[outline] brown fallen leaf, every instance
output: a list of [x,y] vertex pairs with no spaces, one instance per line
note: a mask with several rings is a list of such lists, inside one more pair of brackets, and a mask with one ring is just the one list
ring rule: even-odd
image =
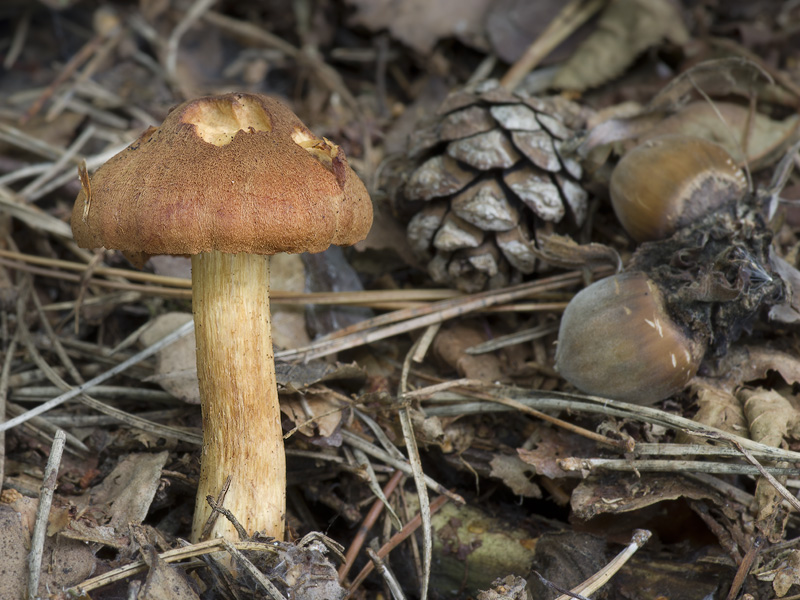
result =
[[602,514],[617,514],[637,510],[660,502],[682,498],[711,501],[730,519],[736,519],[745,509],[708,487],[680,476],[667,473],[650,474],[642,473],[640,477],[634,475],[626,476],[613,476],[583,480],[572,493],[571,504],[575,517],[585,521]]
[[[296,394],[283,398],[281,402],[281,411],[299,428],[299,432],[310,438],[330,438],[337,431],[342,420],[344,410],[347,406],[338,395],[323,386],[317,386],[302,394]],[[339,446],[342,440],[338,435],[336,440],[329,440],[329,445]]]
[[786,596],[793,585],[800,585],[800,551],[796,550],[790,550],[758,569],[754,574],[757,579],[761,581],[771,581],[775,593],[778,598]]
[[589,456],[594,447],[594,443],[589,441],[582,437],[546,426],[539,426],[536,431],[535,438],[531,437],[536,440],[535,445],[532,449],[518,448],[517,452],[521,460],[534,467],[536,474],[554,479],[566,477],[575,477],[574,473],[565,471],[558,465],[558,459],[566,457]]
[[485,15],[494,0],[438,0],[434,3],[427,0],[347,0],[347,4],[357,9],[350,21],[374,31],[387,28],[392,36],[421,54],[429,54],[440,39],[456,37],[464,43],[479,49],[488,49],[488,44],[485,38],[484,29]]
[[[699,408],[693,417],[694,421],[726,431],[739,436],[748,437],[748,424],[743,411],[741,403],[732,391],[732,387],[716,380],[697,377],[691,381],[691,391],[697,395],[696,403]],[[677,435],[676,442],[681,443],[704,444],[710,443],[707,438],[693,436],[681,430]]]
[[[28,569],[28,554],[30,550],[30,527],[12,505],[0,505],[0,584],[0,598],[16,599],[25,597]],[[92,574],[96,567],[96,562],[92,550],[84,543],[57,536],[46,539],[42,557],[43,567],[37,597],[49,597],[51,592],[78,584]]]
[[541,236],[537,237],[538,247],[531,246],[531,250],[542,260],[557,268],[573,269],[609,265],[618,271],[622,270],[622,260],[619,254],[615,249],[600,243],[578,244],[572,237],[555,234]]
[[750,438],[755,441],[772,446],[780,447],[791,430],[795,428],[797,423],[800,419],[800,413],[786,398],[776,391],[762,388],[741,390],[738,395],[743,404],[744,412],[748,420],[750,432]]
[[131,523],[139,525],[146,517],[160,482],[162,470],[169,456],[167,451],[154,454],[132,453],[126,456],[99,485],[95,486],[74,502],[80,507],[100,507],[107,517],[109,526],[127,528]]
[[[193,331],[172,344],[166,349],[156,354],[156,366],[154,375],[148,377],[146,381],[156,383],[169,393],[179,399],[191,404],[200,404],[200,396],[196,368],[196,341]],[[189,313],[170,312],[156,317],[141,334],[140,343],[146,348],[184,324],[192,320],[193,316]]]
[[598,86],[617,77],[645,50],[660,43],[665,39],[677,45],[685,44],[689,39],[689,34],[677,6],[668,0],[612,0],[599,19],[595,31],[573,54],[560,69],[553,80],[553,88],[581,91]]
[[531,480],[535,473],[531,466],[517,456],[501,454],[497,453],[489,463],[491,468],[490,476],[501,480],[515,495],[533,498],[541,498],[542,494],[538,485]]
[[789,384],[800,382],[800,359],[794,354],[766,344],[738,344],[731,347],[725,356],[715,363],[709,365],[711,375],[723,381],[726,387],[733,389],[751,381],[762,379],[771,371],[776,371]]
[[500,360],[492,354],[472,355],[466,353],[466,349],[486,341],[486,335],[480,331],[476,323],[462,321],[440,330],[433,343],[433,350],[436,355],[449,366],[455,370],[463,377],[489,382],[500,381],[503,377]]
[[[738,395],[743,404],[744,411],[749,423],[751,439],[771,446],[780,447],[791,430],[795,428],[800,420],[800,414],[790,402],[776,391],[762,388],[741,390]],[[772,483],[763,477],[758,477],[755,494],[756,526],[771,542],[776,543],[783,539],[786,524],[789,514],[784,505],[784,499]],[[787,467],[789,463],[778,463],[779,466]],[[786,477],[777,477],[784,484]]]
[[[741,164],[747,163],[752,170],[758,170],[776,162],[797,139],[800,122],[798,115],[791,115],[782,120],[776,120],[759,113],[752,113],[748,107],[728,102],[716,102],[698,101],[687,105],[678,112],[662,120],[638,140],[643,141],[667,134],[685,134],[707,139],[722,146]],[[743,140],[747,140],[747,147],[742,149]]]
[[152,546],[146,546],[142,552],[143,558],[150,568],[145,582],[137,596],[137,600],[199,600],[199,597],[190,584],[188,579],[182,570],[169,564],[161,558]]

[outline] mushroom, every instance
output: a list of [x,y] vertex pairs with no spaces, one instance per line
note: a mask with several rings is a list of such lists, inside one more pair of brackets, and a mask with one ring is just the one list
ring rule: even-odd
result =
[[[370,196],[337,145],[314,136],[292,111],[275,99],[262,95],[235,93],[187,101],[173,109],[160,127],[147,129],[137,140],[98,169],[83,185],[75,203],[71,223],[76,242],[84,248],[104,247],[123,251],[138,268],[153,254],[191,255],[193,308],[203,423],[201,470],[191,537],[197,542],[211,513],[206,496],[217,498],[230,477],[223,505],[237,518],[249,534],[259,531],[278,539],[284,538],[286,471],[271,335],[269,301],[269,255],[281,252],[321,252],[332,244],[351,245],[365,237],[373,222]],[[217,518],[209,536],[238,537],[227,519]]]

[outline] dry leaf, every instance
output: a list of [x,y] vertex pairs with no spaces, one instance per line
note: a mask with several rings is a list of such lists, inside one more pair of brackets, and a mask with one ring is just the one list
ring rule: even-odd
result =
[[[748,437],[748,427],[740,401],[732,392],[730,388],[714,380],[696,377],[691,383],[692,391],[697,394],[696,403],[699,409],[692,419],[696,422],[723,430],[739,436]],[[678,432],[676,442],[683,443],[705,444],[709,443],[707,438],[692,436],[682,430]]]
[[[486,21],[487,34],[495,52],[502,60],[510,64],[516,62],[528,48],[545,30],[558,15],[565,5],[564,0],[538,0],[534,2],[527,0],[496,0],[489,11]],[[550,52],[540,64],[545,65],[563,61],[573,53],[578,44],[584,40],[591,32],[591,27],[585,25]]]
[[541,498],[542,495],[538,485],[531,480],[535,473],[531,466],[522,460],[517,456],[500,454],[496,454],[490,462],[491,471],[490,476],[502,480],[514,494],[521,496],[533,498]]
[[[749,425],[751,439],[771,446],[780,447],[788,433],[798,422],[800,414],[787,399],[773,390],[759,388],[754,390],[741,390],[738,395],[742,402]],[[755,494],[756,518],[756,527],[765,534],[771,542],[776,543],[783,539],[786,522],[788,518],[788,511],[782,506],[784,501],[782,496],[766,478],[758,477]],[[778,463],[779,466],[788,467],[789,463]],[[785,477],[777,478],[785,483]]]
[[[752,114],[748,107],[726,102],[716,102],[697,101],[687,105],[677,113],[662,120],[638,141],[642,141],[666,134],[685,134],[707,139],[724,147],[740,164],[746,161],[752,170],[757,170],[773,163],[797,140],[800,117],[792,115],[780,121],[774,120],[767,116],[759,113]],[[745,160],[740,144],[747,139],[747,147],[744,152]]]
[[[194,331],[178,340],[156,355],[156,366],[154,375],[146,378],[146,381],[156,383],[173,396],[188,403],[195,404],[200,404],[200,395],[196,367],[196,344]],[[141,344],[146,347],[151,345],[164,337],[192,319],[192,315],[188,313],[169,312],[156,317],[142,333],[140,339]]]
[[494,354],[471,355],[466,353],[466,349],[486,341],[486,335],[481,332],[476,324],[462,321],[439,331],[433,343],[433,351],[438,357],[462,376],[471,379],[492,382],[502,379],[501,362]]
[[[306,327],[305,312],[305,305],[298,303],[293,304],[271,303],[271,316],[273,342],[276,347],[283,348],[293,348],[308,345],[311,340]],[[281,253],[270,257],[270,289],[291,292],[303,292],[305,285],[305,268],[300,255]]]
[[713,375],[721,379],[728,388],[732,389],[748,382],[763,379],[769,371],[776,371],[787,383],[792,384],[800,382],[800,360],[795,354],[765,345],[747,344],[739,344],[731,347],[726,355],[713,366]]
[[554,77],[553,84],[556,88],[579,91],[598,86],[620,75],[645,49],[661,43],[665,38],[678,45],[688,42],[689,35],[677,6],[668,0],[612,0],[598,21],[595,32],[580,46]]
[[558,465],[558,460],[565,457],[586,456],[591,454],[594,444],[579,436],[546,426],[539,426],[536,431],[536,440],[535,447],[531,449],[517,449],[517,453],[522,461],[534,467],[536,474],[554,479],[565,477],[574,477],[574,473],[565,471]]
[[166,451],[156,454],[142,454],[132,453],[125,457],[102,482],[83,495],[76,503],[82,506],[102,507],[109,518],[109,526],[127,528],[130,523],[141,524],[146,516],[159,485],[162,470],[170,454]]
[[167,563],[161,558],[152,546],[147,546],[142,552],[144,560],[150,568],[145,582],[137,596],[137,600],[199,600],[199,597],[190,584],[187,577],[182,570]]
[[781,598],[785,596],[793,585],[800,585],[800,551],[791,549],[788,553],[774,570],[772,584],[777,597]]
[[770,254],[770,265],[783,280],[787,289],[786,295],[787,297],[784,303],[772,306],[769,313],[770,320],[785,323],[797,323],[800,319],[800,271],[791,264],[781,257],[776,255],[773,249]]
[[744,509],[705,485],[693,482],[680,476],[667,473],[650,474],[642,473],[640,477],[634,475],[615,477],[594,478],[582,481],[572,493],[571,504],[575,517],[585,521],[602,514],[617,514],[637,510],[667,500],[674,500],[682,497],[697,500],[710,500],[731,519],[736,519]]
[[427,0],[347,0],[347,4],[355,7],[356,11],[351,20],[354,24],[362,25],[373,31],[388,29],[392,36],[422,54],[429,54],[440,39],[456,36],[464,43],[480,49],[487,49],[488,45],[484,37],[483,27],[487,11],[494,0],[438,0],[434,3]]
[[800,414],[789,401],[776,391],[758,388],[754,390],[741,390],[738,395],[742,402],[749,425],[751,440],[775,447],[780,447],[788,433],[798,421]]
[[[1,599],[15,599],[25,597],[28,569],[27,565],[30,540],[30,529],[16,510],[10,505],[0,505],[0,594]],[[93,573],[96,563],[92,550],[84,543],[58,536],[54,538],[46,538],[42,559],[43,567],[37,597],[49,597],[54,590],[58,590],[78,584]]]
[[26,588],[27,568],[27,558],[30,540],[30,532],[28,528],[22,521],[19,514],[8,505],[0,505],[0,554],[3,558],[0,568],[0,598],[14,599],[23,597]]
[[366,375],[363,369],[357,364],[330,363],[320,360],[313,360],[306,363],[286,363],[280,362],[276,364],[276,377],[279,388],[283,392],[297,392],[305,390],[313,385],[330,381],[336,381],[349,384],[358,387],[364,382]]
[[[343,417],[343,410],[348,406],[328,389],[321,386],[302,394],[296,394],[282,400],[281,405],[281,411],[289,417],[302,434],[311,437],[318,436],[322,438],[328,438],[336,432]],[[342,441],[332,444],[338,446]]]
[[532,250],[541,260],[559,268],[572,269],[608,265],[619,271],[622,269],[622,261],[617,251],[609,246],[599,243],[578,244],[572,237],[555,234],[537,237],[538,248],[532,246]]

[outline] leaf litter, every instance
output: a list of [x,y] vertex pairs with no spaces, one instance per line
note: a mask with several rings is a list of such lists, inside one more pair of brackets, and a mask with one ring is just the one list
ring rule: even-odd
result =
[[[173,598],[202,597],[370,598],[389,585],[396,596],[518,598],[528,589],[553,597],[593,580],[612,597],[640,598],[645,587],[672,598],[792,595],[798,591],[797,514],[789,499],[797,485],[797,360],[792,297],[774,311],[777,321],[759,320],[722,356],[708,360],[688,390],[655,407],[629,405],[574,393],[552,368],[555,319],[578,287],[629,260],[632,248],[603,201],[607,173],[625,149],[663,132],[690,132],[723,144],[752,174],[755,186],[769,186],[774,166],[798,140],[792,49],[783,40],[799,17],[792,7],[759,1],[766,29],[759,31],[733,7],[696,7],[689,20],[686,5],[654,1],[600,3],[551,68],[530,70],[580,25],[566,17],[583,3],[547,3],[557,27],[520,29],[501,55],[521,57],[514,73],[488,54],[498,17],[513,16],[514,2],[479,2],[464,16],[440,3],[389,2],[301,3],[290,14],[276,1],[251,10],[225,2],[110,4],[97,11],[87,2],[31,5],[14,0],[0,11],[0,21],[10,34],[0,104],[0,271],[1,409],[25,423],[0,432],[3,493],[0,502],[0,597],[25,595],[35,529],[46,532],[38,555],[40,596]],[[313,294],[297,287],[298,261],[286,269],[296,286],[274,296],[290,305],[278,373],[290,468],[289,543],[259,538],[186,544],[198,471],[199,418],[191,336],[114,374],[114,389],[74,389],[134,357],[134,339],[146,350],[190,317],[186,271],[157,265],[136,273],[118,253],[76,249],[65,221],[81,184],[76,173],[83,157],[90,173],[186,96],[221,89],[264,91],[288,97],[313,128],[341,144],[370,188],[384,222],[357,251],[303,262]],[[585,137],[564,141],[560,162],[573,147],[587,158],[582,185],[593,192],[586,222],[570,232],[547,231],[536,251],[547,268],[506,289],[465,295],[435,289],[400,236],[410,210],[390,193],[391,166],[404,164],[382,144],[395,127],[409,129],[410,110],[436,111],[436,92],[492,75],[534,94],[566,90],[592,126]],[[796,285],[798,237],[788,198],[795,174],[773,190],[775,270]],[[45,480],[46,464],[59,429],[67,432],[58,477]],[[41,395],[70,397],[29,418]],[[38,498],[55,489],[48,515],[37,516]],[[317,315],[306,323],[301,305],[317,301]],[[655,551],[636,527],[653,532],[661,550]],[[430,19],[422,9],[444,11],[448,19]],[[338,545],[354,543],[351,560]],[[359,545],[353,527],[365,523]],[[361,279],[343,274],[353,264]]]

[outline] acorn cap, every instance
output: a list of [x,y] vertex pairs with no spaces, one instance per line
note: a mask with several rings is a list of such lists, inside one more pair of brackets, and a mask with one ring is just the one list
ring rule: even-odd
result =
[[188,101],[173,109],[159,128],[149,128],[137,140],[98,169],[77,196],[71,223],[75,239],[80,247],[118,249],[129,255],[192,254],[215,250],[228,253],[274,254],[280,252],[322,252],[332,244],[348,246],[366,237],[372,222],[372,204],[363,184],[349,166],[342,150],[327,140],[316,138],[293,112],[276,99],[257,94],[233,93]]

